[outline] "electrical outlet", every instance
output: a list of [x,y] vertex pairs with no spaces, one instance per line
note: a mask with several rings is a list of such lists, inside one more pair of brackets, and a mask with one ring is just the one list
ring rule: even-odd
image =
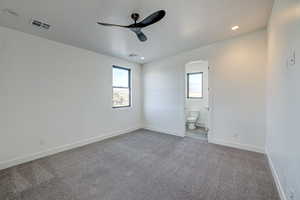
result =
[[296,63],[296,53],[294,49],[289,56],[287,60],[287,67],[289,68],[293,67]]

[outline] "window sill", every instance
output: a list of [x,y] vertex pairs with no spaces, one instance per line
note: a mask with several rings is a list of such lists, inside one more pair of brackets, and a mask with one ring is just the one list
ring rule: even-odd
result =
[[112,107],[113,110],[128,110],[132,108],[132,106],[123,106],[119,107]]

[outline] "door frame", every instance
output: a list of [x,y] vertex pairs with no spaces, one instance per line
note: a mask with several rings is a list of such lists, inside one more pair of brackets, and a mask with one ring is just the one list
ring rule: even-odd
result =
[[[195,63],[207,63],[208,73],[208,121],[207,128],[209,129],[208,134],[208,141],[210,144],[213,140],[213,118],[213,99],[212,80],[212,70],[210,65],[208,61],[206,60],[194,60],[196,61],[191,61],[185,64],[184,69],[184,109],[184,113],[183,113],[185,117],[184,120],[184,126],[186,131],[186,110],[187,86],[186,88],[187,80],[187,74],[186,67],[188,64]],[[186,136],[186,132],[185,130],[184,136]]]

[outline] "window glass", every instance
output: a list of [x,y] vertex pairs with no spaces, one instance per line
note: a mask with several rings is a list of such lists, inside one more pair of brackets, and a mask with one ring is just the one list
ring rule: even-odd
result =
[[187,97],[190,98],[203,98],[203,73],[201,72],[199,73],[188,73],[187,78],[188,84],[187,82],[188,88],[187,86],[188,93]]
[[114,67],[113,70],[113,86],[116,87],[129,87],[129,71],[127,69],[123,69]]
[[130,69],[119,67],[114,66],[113,69],[113,84],[112,82],[113,90],[113,100],[112,98],[113,104],[113,108],[128,107],[131,105],[131,98],[130,77],[131,79],[130,73]]
[[129,90],[126,88],[113,88],[113,106],[116,107],[129,106],[130,98]]

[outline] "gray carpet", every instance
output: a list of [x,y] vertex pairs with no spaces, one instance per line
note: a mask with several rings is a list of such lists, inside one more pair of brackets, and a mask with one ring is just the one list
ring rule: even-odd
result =
[[183,139],[178,137],[160,134],[144,130],[140,130],[118,137],[41,159],[5,170],[0,171],[0,200],[12,199],[33,200],[165,200],[279,200],[265,155],[209,144],[203,141],[190,138]]

